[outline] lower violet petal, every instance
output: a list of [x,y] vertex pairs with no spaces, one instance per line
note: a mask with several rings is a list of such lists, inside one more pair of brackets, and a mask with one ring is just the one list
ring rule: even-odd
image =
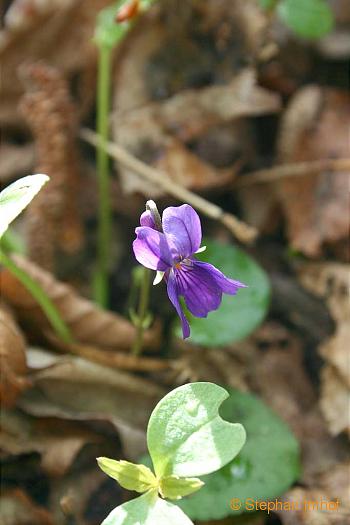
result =
[[169,298],[176,310],[180,318],[182,327],[183,337],[184,339],[189,337],[190,333],[190,329],[189,324],[182,310],[179,300],[179,294],[178,287],[175,276],[173,270],[171,270],[168,276],[167,287],[167,291]]
[[240,288],[246,288],[247,286],[239,281],[231,279],[227,277],[215,267],[211,264],[200,261],[195,260],[194,264],[197,268],[210,274],[212,278],[223,293],[226,293],[230,295],[235,295]]
[[207,270],[197,266],[195,261],[193,261],[193,265],[189,267],[185,267],[177,272],[179,288],[180,294],[184,296],[185,302],[188,309],[195,317],[207,317],[208,312],[215,310],[220,306],[222,298],[222,291],[211,274]]

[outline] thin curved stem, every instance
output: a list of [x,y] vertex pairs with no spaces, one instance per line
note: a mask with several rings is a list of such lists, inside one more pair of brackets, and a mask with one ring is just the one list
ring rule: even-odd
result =
[[94,289],[94,293],[96,302],[103,307],[108,307],[108,289],[109,253],[111,234],[111,223],[112,219],[111,214],[110,192],[109,169],[109,156],[107,151],[102,144],[108,141],[109,129],[108,119],[110,103],[111,49],[106,46],[99,46],[99,52],[97,98],[97,132],[101,142],[97,149],[97,168],[99,200],[98,223],[97,248],[97,265],[95,274]]
[[138,308],[137,317],[137,322],[136,329],[137,327],[136,337],[132,349],[132,354],[136,356],[140,354],[142,349],[143,338],[146,327],[146,321],[148,314],[148,310],[150,290],[150,280],[151,272],[148,268],[143,268],[143,272],[140,290],[139,304]]

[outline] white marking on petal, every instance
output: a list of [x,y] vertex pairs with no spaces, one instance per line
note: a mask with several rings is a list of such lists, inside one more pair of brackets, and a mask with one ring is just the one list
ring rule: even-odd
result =
[[162,280],[164,276],[165,272],[157,270],[156,275],[153,282],[153,285],[155,285],[159,284]]
[[205,251],[207,247],[205,246],[203,246],[199,248],[195,253],[196,254],[201,253]]

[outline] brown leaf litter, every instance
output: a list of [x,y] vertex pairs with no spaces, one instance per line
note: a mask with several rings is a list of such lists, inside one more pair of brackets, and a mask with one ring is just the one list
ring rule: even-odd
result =
[[31,259],[47,269],[54,270],[56,250],[65,255],[71,255],[79,251],[83,244],[83,231],[79,208],[79,193],[83,182],[80,171],[81,161],[76,142],[78,123],[77,114],[69,93],[69,87],[59,71],[42,63],[38,63],[21,67],[21,76],[24,82],[26,93],[22,99],[20,107],[31,129],[35,139],[36,161],[36,172],[47,174],[50,178],[49,183],[38,195],[26,212],[28,248]]
[[[350,171],[329,173],[325,171],[318,174],[311,173],[307,176],[300,178],[291,178],[282,179],[274,185],[287,221],[287,233],[292,247],[311,257],[320,256],[324,245],[347,239],[349,231],[349,198],[348,187]],[[349,153],[348,139],[350,112],[350,97],[347,92],[330,88],[323,88],[316,86],[308,86],[303,88],[293,97],[282,119],[279,141],[279,160],[283,163],[332,158],[347,157]]]
[[350,269],[349,265],[338,263],[306,263],[300,266],[299,275],[301,283],[308,289],[326,301],[331,315],[336,323],[336,332],[319,346],[319,352],[326,362],[321,375],[321,396],[320,405],[328,424],[329,429],[332,434],[336,435],[344,431],[350,433],[349,418],[350,394],[350,361],[349,357],[350,339],[349,319],[350,315],[349,286]]
[[21,392],[30,386],[30,382],[27,377],[27,369],[25,349],[26,344],[23,336],[10,310],[2,303],[0,306],[0,366],[1,370],[0,379],[0,401],[2,408],[12,408],[15,404]]
[[[237,171],[237,158],[231,159],[221,170],[214,159],[226,156],[220,154],[221,142],[212,152],[212,157],[203,159],[191,148],[193,141],[204,140],[207,134],[224,127],[238,151],[248,152],[247,142],[235,131],[244,129],[244,118],[278,111],[280,106],[279,97],[256,85],[254,68],[248,66],[259,54],[266,40],[266,18],[253,2],[240,0],[233,3],[226,0],[219,2],[207,1],[204,6],[196,0],[184,4],[168,3],[156,7],[149,16],[144,16],[129,34],[118,52],[115,75],[113,129],[115,142],[137,157],[157,167],[165,168],[170,178],[193,190],[203,191],[228,185],[233,179]],[[162,189],[143,180],[131,170],[118,165],[123,188],[128,192],[142,191],[145,195],[163,195]],[[197,39],[202,33],[206,35],[212,47],[211,51],[198,45]],[[240,54],[245,57],[239,64],[234,61]],[[205,72],[210,71],[213,78],[205,80]],[[226,126],[233,123],[232,129]]]
[[62,71],[67,78],[74,77],[80,86],[79,92],[84,94],[81,103],[81,107],[87,106],[86,97],[91,101],[95,91],[95,82],[91,82],[90,72],[95,69],[97,52],[92,39],[98,11],[107,5],[111,4],[112,0],[55,0],[45,0],[38,2],[34,0],[14,0],[5,14],[4,21],[5,25],[0,35],[0,59],[2,63],[2,81],[0,87],[0,123],[5,124],[20,124],[18,109],[18,103],[23,93],[23,87],[18,77],[18,68],[21,64],[43,60]]
[[[117,314],[100,308],[90,301],[82,297],[71,287],[55,279],[53,275],[21,256],[17,255],[12,258],[18,266],[32,277],[42,288],[56,306],[63,319],[69,327],[74,339],[81,343],[112,351],[126,351],[130,349],[135,336],[135,328],[128,320]],[[50,325],[44,313],[31,295],[15,277],[8,271],[4,269],[0,272],[2,296],[15,310],[19,320],[27,329],[29,333],[33,333],[43,338],[47,332],[50,341],[52,341]],[[148,330],[145,334],[144,344],[146,348],[156,348],[159,343],[159,330],[155,324],[154,329]]]
[[117,430],[121,438],[125,454],[136,459],[137,455],[145,451],[145,435],[146,425],[151,412],[158,401],[165,393],[164,389],[149,380],[118,370],[97,364],[75,356],[59,356],[43,350],[29,349],[28,354],[28,365],[32,369],[31,378],[34,387],[21,397],[19,404],[20,408],[29,414],[40,418],[44,417],[57,418],[78,421],[106,421]]
[[40,463],[43,471],[51,477],[59,477],[65,474],[71,466],[81,449],[88,443],[95,443],[101,440],[101,436],[75,422],[51,418],[35,418],[18,411],[6,411],[2,413],[1,425],[0,444],[2,457],[7,456],[14,456],[36,452],[40,454]]
[[323,473],[316,487],[310,488],[299,487],[290,489],[282,500],[286,504],[295,505],[299,506],[297,510],[280,510],[277,513],[283,521],[283,525],[344,525],[349,522],[350,514],[349,493],[350,489],[349,476],[350,462],[344,462],[337,465],[330,470]]
[[2,525],[55,525],[48,511],[37,505],[20,489],[9,490],[3,491],[0,498],[0,518]]

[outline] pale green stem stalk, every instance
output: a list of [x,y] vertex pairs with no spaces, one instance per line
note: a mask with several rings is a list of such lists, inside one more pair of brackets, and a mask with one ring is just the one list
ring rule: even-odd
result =
[[2,251],[0,249],[0,263],[10,271],[21,283],[29,292],[36,301],[41,307],[49,321],[52,327],[61,340],[67,343],[72,342],[72,337],[68,326],[66,325],[56,307],[51,300],[37,282],[32,279],[26,272],[17,266],[15,262]]
[[145,320],[148,314],[149,299],[150,293],[150,282],[151,272],[148,268],[143,268],[143,272],[140,290],[139,304],[138,308],[137,317],[137,326],[136,337],[132,347],[132,354],[136,355],[136,356],[140,354],[142,349],[143,339],[145,328]]
[[108,141],[109,135],[110,82],[111,78],[111,49],[106,46],[99,46],[99,52],[97,98],[97,132],[102,142],[97,148],[97,168],[99,200],[98,223],[97,254],[97,264],[95,276],[95,299],[97,303],[103,307],[108,307],[108,288],[109,256],[111,233],[111,224],[112,220],[111,213],[109,172],[109,161],[108,154],[102,144]]

